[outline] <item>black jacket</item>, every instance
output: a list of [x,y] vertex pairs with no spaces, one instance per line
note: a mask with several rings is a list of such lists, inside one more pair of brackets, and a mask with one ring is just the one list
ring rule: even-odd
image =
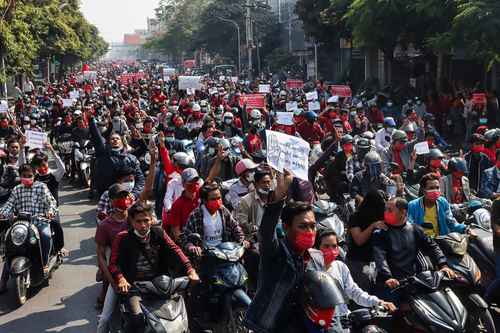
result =
[[378,273],[377,280],[383,283],[390,278],[401,279],[414,275],[417,271],[418,266],[417,255],[420,252],[430,257],[434,264],[441,266],[446,264],[446,258],[437,244],[425,234],[423,230],[420,226],[411,223],[407,223],[399,227],[389,227],[388,231],[380,230],[376,230],[373,235],[373,253]]

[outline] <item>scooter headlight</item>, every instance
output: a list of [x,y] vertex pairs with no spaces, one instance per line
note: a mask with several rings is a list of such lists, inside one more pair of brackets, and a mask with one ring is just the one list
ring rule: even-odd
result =
[[11,238],[12,242],[15,246],[19,246],[23,244],[25,241],[28,235],[28,228],[24,225],[18,225],[14,227],[13,228],[11,232]]

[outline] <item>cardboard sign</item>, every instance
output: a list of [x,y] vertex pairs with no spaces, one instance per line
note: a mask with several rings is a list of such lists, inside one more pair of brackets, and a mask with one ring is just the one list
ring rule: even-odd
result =
[[9,111],[8,102],[5,100],[0,100],[0,113],[5,113]]
[[44,148],[44,146],[47,142],[47,133],[43,132],[39,132],[27,130],[25,134],[26,136],[26,145],[30,147],[31,149],[38,148]]
[[181,90],[193,89],[196,90],[201,90],[202,86],[201,81],[201,76],[179,76],[178,81],[178,89]]
[[287,103],[286,104],[286,111],[294,111],[298,109],[298,103],[296,102],[289,102]]
[[266,94],[271,92],[271,88],[269,84],[260,84],[259,87],[259,93],[263,93]]
[[311,111],[316,111],[321,109],[321,106],[319,101],[313,101],[308,103],[308,110]]
[[196,65],[196,60],[194,59],[188,59],[183,61],[185,62],[183,63],[184,67],[185,68],[189,68],[191,69],[195,67]]
[[286,83],[287,88],[290,89],[302,89],[304,86],[304,82],[301,80],[287,80]]
[[487,103],[487,99],[486,94],[482,93],[476,93],[472,95],[472,101],[474,105],[486,105]]
[[332,85],[331,87],[330,85],[330,90],[331,94],[337,96],[345,98],[350,97],[352,97],[352,92],[350,87],[349,86],[341,85]]
[[261,94],[252,94],[250,95],[242,95],[240,98],[240,106],[242,107],[246,104],[247,109],[261,109],[265,107],[265,96]]
[[422,142],[415,144],[414,148],[416,152],[417,155],[424,155],[429,153],[430,152],[429,148],[428,143],[429,142],[426,141]]
[[71,107],[73,104],[73,99],[69,98],[71,99],[65,99],[61,100],[63,101],[63,107],[66,108]]
[[306,93],[306,100],[309,101],[313,101],[318,100],[318,95],[317,91],[313,91],[313,92]]
[[283,172],[284,169],[288,170],[295,176],[304,180],[308,180],[309,157],[310,147],[309,143],[300,138],[273,131],[266,130],[267,154],[267,161],[269,165],[278,171]]
[[289,126],[294,125],[293,118],[293,113],[291,112],[277,112],[276,115],[276,123],[280,124],[281,125],[287,125]]

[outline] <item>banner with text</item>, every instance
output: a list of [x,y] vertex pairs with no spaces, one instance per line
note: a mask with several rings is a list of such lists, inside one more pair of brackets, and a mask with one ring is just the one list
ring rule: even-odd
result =
[[266,130],[267,148],[267,161],[269,165],[278,171],[283,172],[284,169],[289,170],[295,176],[304,180],[308,180],[309,155],[310,149],[310,145],[305,141],[303,139],[278,132]]

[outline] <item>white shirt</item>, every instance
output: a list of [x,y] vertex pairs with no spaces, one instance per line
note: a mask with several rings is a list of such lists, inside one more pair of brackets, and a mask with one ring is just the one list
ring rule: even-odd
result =
[[165,211],[169,211],[171,209],[173,202],[179,198],[181,196],[184,189],[183,186],[181,176],[178,172],[172,172],[174,173],[170,174],[171,179],[170,180],[167,184],[167,188],[164,199],[164,207]]
[[222,220],[219,212],[212,216],[208,211],[204,205],[202,206],[203,214],[204,233],[203,242],[204,247],[214,247],[218,245],[222,242],[222,235],[223,229]]
[[[392,139],[392,132],[390,133],[384,128],[383,128],[378,131],[377,132],[375,136],[375,141],[377,150],[381,150],[381,148],[387,148],[391,145]],[[386,137],[389,137],[390,141],[386,141]]]

